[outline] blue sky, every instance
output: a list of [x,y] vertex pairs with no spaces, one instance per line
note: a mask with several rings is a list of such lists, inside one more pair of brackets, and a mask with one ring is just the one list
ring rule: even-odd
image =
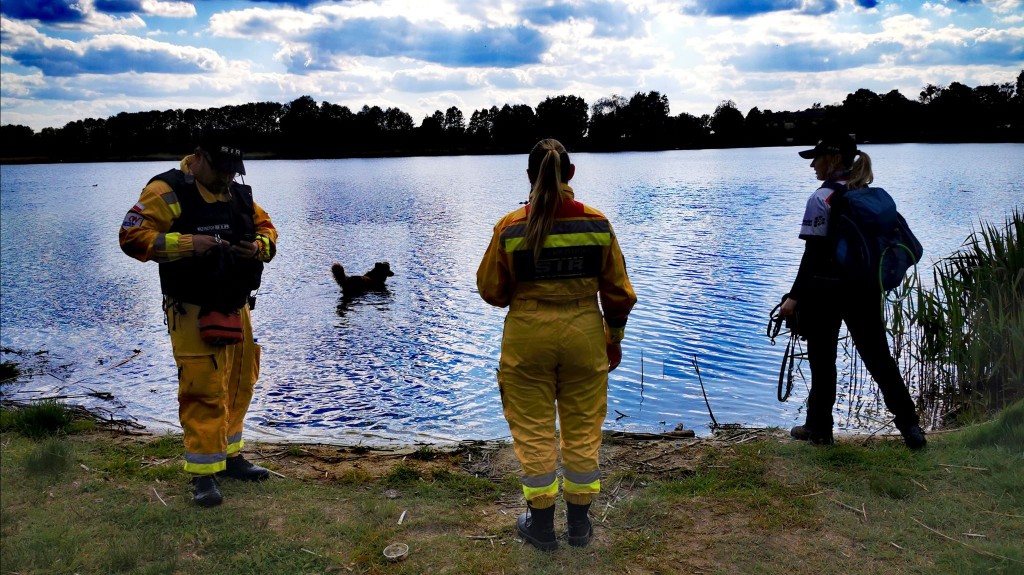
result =
[[475,109],[508,103],[535,106],[547,96],[576,95],[593,104],[598,98],[655,90],[669,97],[671,113],[710,114],[723,100],[732,100],[744,114],[751,108],[798,111],[816,103],[833,104],[862,87],[881,93],[896,89],[913,100],[927,84],[946,85],[955,81],[971,86],[1013,82],[1024,67],[1024,0],[937,0],[930,2],[867,0],[359,0],[324,1],[4,0],[0,5],[0,122],[43,129],[86,118],[106,118],[121,112],[214,107],[264,101],[287,103],[302,95],[359,110],[364,104],[399,108],[411,114],[417,124],[434,111],[457,105],[468,118]]

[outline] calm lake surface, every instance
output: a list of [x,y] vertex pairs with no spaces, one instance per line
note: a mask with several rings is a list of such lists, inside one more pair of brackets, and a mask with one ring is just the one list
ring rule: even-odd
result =
[[[476,293],[475,272],[496,220],[527,198],[526,154],[501,156],[246,162],[246,179],[280,231],[278,256],[266,269],[252,323],[263,352],[261,376],[246,424],[251,438],[330,443],[431,442],[508,437],[495,380],[505,310],[487,306]],[[786,427],[801,422],[806,386],[800,382],[787,403],[776,401],[776,385],[784,344],[772,346],[765,334],[768,314],[794,278],[803,246],[797,235],[805,201],[816,186],[813,172],[793,148],[573,155],[577,198],[603,211],[614,224],[639,301],[628,323],[622,366],[610,375],[608,429],[666,431],[680,423],[704,435],[711,421],[701,390],[702,381],[717,422]],[[176,162],[3,166],[0,170],[0,344],[28,355],[3,354],[5,360],[30,362],[46,358],[45,373],[4,392],[17,399],[57,395],[140,422],[152,430],[177,430],[176,372],[161,312],[157,265],[128,259],[118,248],[117,229],[148,179]],[[873,158],[877,184],[888,189],[925,247],[925,265],[953,252],[981,220],[999,223],[1024,202],[1024,145],[908,145],[862,146]],[[385,259],[395,272],[384,292],[345,304],[328,268],[334,261],[359,274]],[[838,409],[839,426],[858,431],[872,426]],[[94,391],[110,393],[113,401],[86,396]]]

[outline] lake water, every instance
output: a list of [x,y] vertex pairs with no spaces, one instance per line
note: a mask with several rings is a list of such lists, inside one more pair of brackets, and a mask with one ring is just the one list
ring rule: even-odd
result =
[[[247,161],[247,182],[280,231],[279,253],[266,271],[252,323],[263,350],[262,376],[246,423],[254,438],[332,443],[429,442],[508,437],[494,377],[505,311],[485,305],[476,292],[475,271],[496,220],[527,198],[526,155],[501,156],[362,159],[311,161]],[[806,387],[800,382],[787,403],[776,401],[776,382],[784,345],[771,346],[765,334],[768,313],[792,282],[803,246],[797,235],[805,201],[816,186],[812,171],[792,148],[573,155],[577,198],[605,212],[616,230],[639,301],[628,323],[622,366],[610,375],[608,429],[639,431],[671,430],[679,423],[704,435],[711,420],[700,387],[702,381],[717,422],[754,426],[800,424]],[[148,178],[177,164],[172,162],[4,166],[0,172],[0,344],[26,353],[47,349],[48,372],[4,392],[19,399],[58,394],[159,430],[177,430],[176,373],[162,316],[156,264],[133,261],[119,250],[116,231]],[[952,253],[981,220],[1000,222],[1024,202],[1024,145],[908,145],[862,146],[874,159],[876,183],[888,189],[925,247],[925,264]],[[395,271],[387,291],[344,304],[328,268],[336,261],[359,273],[386,259]],[[111,393],[112,402],[81,395],[93,392]],[[31,362],[39,357],[7,355],[5,359]],[[845,420],[839,425],[856,430],[864,422]]]

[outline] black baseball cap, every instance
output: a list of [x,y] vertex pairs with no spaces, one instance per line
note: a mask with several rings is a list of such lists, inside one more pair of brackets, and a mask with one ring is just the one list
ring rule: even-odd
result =
[[226,132],[218,129],[202,133],[197,142],[197,147],[209,154],[213,166],[217,171],[234,173],[245,175],[246,171],[243,162],[243,151],[235,145],[235,140]]
[[857,148],[853,135],[840,133],[826,134],[817,143],[814,148],[797,152],[801,157],[807,159],[811,159],[823,156],[835,154],[840,154],[846,163],[851,163],[857,152]]

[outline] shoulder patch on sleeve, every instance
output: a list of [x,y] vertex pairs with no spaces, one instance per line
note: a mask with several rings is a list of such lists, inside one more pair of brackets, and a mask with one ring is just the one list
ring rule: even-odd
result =
[[126,214],[122,224],[122,229],[128,229],[141,226],[143,220],[143,216],[135,211],[135,208],[131,208],[133,209]]

